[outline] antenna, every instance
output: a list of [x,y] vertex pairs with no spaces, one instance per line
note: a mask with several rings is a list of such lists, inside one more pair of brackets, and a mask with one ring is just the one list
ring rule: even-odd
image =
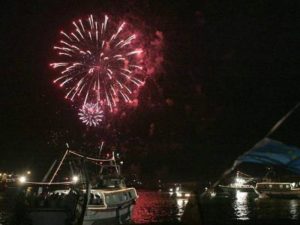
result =
[[99,159],[101,156],[101,154],[104,143],[104,141],[102,141],[100,146],[99,149]]

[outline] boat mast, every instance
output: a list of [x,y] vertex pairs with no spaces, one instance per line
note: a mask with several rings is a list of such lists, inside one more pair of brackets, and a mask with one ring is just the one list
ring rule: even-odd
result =
[[267,138],[273,134],[285,121],[292,113],[294,113],[295,110],[300,106],[300,102],[299,101],[296,105],[277,122],[265,136],[265,138]]
[[69,152],[69,150],[68,148],[65,152],[65,153],[58,166],[51,179],[49,183],[50,185],[52,183],[54,179],[57,174],[57,173],[59,170],[64,160]]
[[101,154],[104,143],[104,140],[103,142],[102,140],[101,145],[99,148],[99,160],[101,158]]

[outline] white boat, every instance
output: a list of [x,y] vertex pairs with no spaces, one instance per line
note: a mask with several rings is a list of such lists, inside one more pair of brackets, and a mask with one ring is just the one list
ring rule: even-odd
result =
[[234,184],[224,185],[220,185],[218,186],[222,191],[226,193],[230,193],[234,192],[235,193],[236,191],[245,192],[254,192],[254,187],[252,185],[248,185],[244,184],[242,185],[236,184],[232,183]]
[[[29,212],[28,218],[33,225],[72,224],[95,225],[106,224],[122,224],[130,221],[134,205],[138,197],[135,188],[127,188],[124,181],[120,173],[120,168],[116,163],[114,153],[110,159],[102,159],[87,157],[73,151],[67,150],[53,174],[50,181],[36,182],[32,182],[24,181],[22,185],[26,186],[43,186],[43,189],[37,190],[36,194],[33,194],[32,189],[27,189],[26,196],[30,196],[29,201],[34,203],[25,210]],[[80,166],[74,167],[70,166],[73,175],[73,178],[67,182],[54,182],[55,178],[60,170],[68,154],[84,159],[84,166],[89,161],[97,165],[98,174],[92,177],[87,173],[95,171],[88,171],[85,166],[84,173],[74,173],[83,170]],[[77,186],[77,192],[74,192],[73,186]],[[85,196],[85,204],[83,201],[84,198],[80,196]],[[47,174],[51,173],[52,167]],[[81,219],[82,223],[78,223]],[[69,223],[64,222],[69,221]]]
[[218,185],[218,188],[224,193],[231,194],[233,193],[234,195],[236,191],[245,192],[254,192],[254,186],[251,184],[249,184],[255,180],[253,177],[239,171],[237,171],[234,181],[234,182],[231,183],[227,185]]
[[[26,179],[21,177],[18,182],[17,194],[15,198],[15,207],[11,214],[10,223],[8,224],[19,224],[44,225],[82,225],[87,207],[89,197],[90,189],[89,179],[87,175],[85,163],[81,162],[78,166],[79,170],[78,175],[83,178],[84,182],[76,182],[78,183],[70,182],[34,182],[26,181]],[[60,193],[55,191],[58,189],[65,190]]]
[[260,197],[289,198],[300,198],[300,182],[296,183],[297,182],[260,182],[256,184],[255,189],[255,190]]
[[[82,225],[118,224],[126,223],[130,221],[133,209],[138,196],[135,188],[130,188],[126,187],[124,180],[121,176],[120,171],[120,167],[116,163],[114,153],[110,159],[100,159],[96,158],[86,157],[76,152],[67,150],[67,154],[71,154],[83,158],[99,165],[99,172],[96,183],[91,182],[92,186],[90,190],[89,200]],[[67,190],[57,190],[56,193],[62,193]]]
[[135,188],[122,188],[120,189],[108,190],[102,189],[91,189],[91,196],[89,204],[86,211],[83,224],[86,225],[112,224],[121,224],[130,221],[133,209],[137,195]]

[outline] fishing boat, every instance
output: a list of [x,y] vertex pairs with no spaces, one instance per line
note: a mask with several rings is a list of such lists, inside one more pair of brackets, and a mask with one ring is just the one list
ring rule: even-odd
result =
[[252,183],[251,182],[255,181],[255,179],[249,175],[241,172],[239,171],[237,171],[233,182],[227,185],[218,185],[218,189],[223,193],[230,194],[234,194],[237,192],[235,191],[246,192],[254,192],[254,187]]
[[[124,179],[121,175],[120,166],[116,162],[114,154],[108,159],[104,159],[89,157],[87,157],[74,151],[67,150],[51,180],[52,182],[67,155],[72,155],[86,160],[96,165],[99,169],[97,174],[91,178],[91,186],[88,204],[85,213],[83,223],[85,225],[115,224],[119,224],[129,222],[131,219],[133,208],[138,197],[136,190],[132,187],[128,188],[125,184]],[[68,190],[56,190],[55,193],[59,194],[68,193]],[[74,180],[81,179],[78,178]]]
[[260,197],[289,198],[300,198],[300,182],[296,183],[297,182],[260,182],[256,184],[255,189],[255,190]]
[[[15,200],[15,206],[10,219],[10,224],[20,224],[43,225],[83,225],[83,220],[87,207],[90,190],[89,180],[87,176],[86,168],[84,164],[79,165],[80,170],[78,174],[84,178],[84,182],[78,182],[78,183],[70,181],[64,182],[29,182],[20,178],[18,182],[18,193]],[[63,193],[56,193],[56,189],[63,189],[68,190]]]
[[[74,151],[67,150],[57,167],[49,181],[43,180],[43,182],[29,182],[24,180],[22,183],[23,187],[36,186],[43,187],[44,192],[39,189],[35,188],[39,193],[33,195],[31,189],[27,188],[26,195],[30,192],[29,195],[38,201],[33,200],[30,198],[25,201],[35,202],[24,210],[28,212],[26,217],[33,225],[68,224],[98,225],[103,224],[122,224],[130,221],[134,205],[138,196],[135,188],[127,188],[125,184],[124,179],[121,175],[120,168],[113,154],[111,158],[103,159],[88,157]],[[79,173],[80,167],[76,168],[65,162],[68,155],[78,158],[84,161],[94,164],[98,169],[97,174],[91,175],[93,171],[86,169],[86,173]],[[56,178],[63,165],[70,166],[72,177],[68,182],[58,182]],[[49,175],[54,168],[54,165],[47,173]],[[85,195],[86,204],[82,203]],[[78,223],[80,220],[82,214],[82,223]],[[75,186],[78,188],[74,191]]]

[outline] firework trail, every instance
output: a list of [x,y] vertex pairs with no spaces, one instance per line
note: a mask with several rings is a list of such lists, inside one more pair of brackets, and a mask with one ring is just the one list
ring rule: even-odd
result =
[[99,106],[98,107],[98,103],[94,104],[90,103],[85,103],[79,111],[78,116],[79,114],[79,119],[85,124],[88,126],[93,126],[95,127],[99,125],[103,118],[103,112]]
[[[78,101],[82,107],[80,113],[84,113],[84,109],[91,107],[90,103],[92,102],[100,105],[103,110],[112,112],[118,110],[121,103],[132,103],[134,96],[139,88],[144,84],[145,78],[142,65],[143,50],[137,36],[129,25],[124,22],[119,24],[111,22],[108,16],[104,16],[103,20],[98,19],[91,15],[85,20],[73,21],[73,31],[69,33],[62,31],[60,32],[62,39],[54,47],[60,59],[58,62],[49,64],[53,69],[57,69],[60,73],[60,76],[56,78],[53,82],[66,90],[65,98]],[[92,121],[88,119],[84,120],[81,121]],[[92,124],[97,123],[93,120]],[[90,124],[92,122],[84,122]]]

